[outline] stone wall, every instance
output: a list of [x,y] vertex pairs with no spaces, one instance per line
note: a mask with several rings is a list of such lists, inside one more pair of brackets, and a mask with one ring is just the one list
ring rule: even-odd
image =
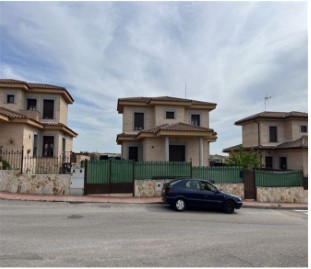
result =
[[15,170],[2,170],[0,173],[0,191],[5,192],[15,193],[36,194],[61,195],[65,195],[69,194],[70,188],[71,174],[61,174],[63,175],[55,174],[23,174],[21,175],[19,171]]
[[[164,183],[172,181],[170,180],[135,180],[135,191],[134,196],[137,197],[160,197]],[[239,196],[243,199],[244,197],[244,184],[241,183],[237,184],[231,183],[233,184],[215,184],[219,190],[233,194]]]
[[288,203],[308,203],[308,192],[306,189],[305,191],[303,187],[257,187],[257,201],[262,202],[269,202]]

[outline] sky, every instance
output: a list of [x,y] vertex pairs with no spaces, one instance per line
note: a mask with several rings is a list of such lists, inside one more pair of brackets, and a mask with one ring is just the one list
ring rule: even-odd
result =
[[233,124],[238,120],[265,110],[265,97],[272,96],[266,102],[266,111],[293,111],[308,112],[308,55],[307,2],[277,2],[0,2],[0,77],[4,78],[56,85],[66,87],[75,100],[74,104],[69,106],[68,126],[79,134],[74,140],[73,151],[90,151],[120,153],[121,149],[116,142],[116,135],[122,132],[122,115],[117,112],[117,98],[140,96],[170,96],[217,103],[216,109],[210,112],[210,128],[217,132],[218,141],[210,144],[210,154],[223,154],[222,149],[242,143],[242,128]]

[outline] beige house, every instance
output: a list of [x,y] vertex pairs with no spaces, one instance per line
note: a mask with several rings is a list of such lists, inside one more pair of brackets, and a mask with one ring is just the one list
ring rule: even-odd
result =
[[209,143],[217,140],[216,134],[213,130],[209,128],[209,112],[216,108],[216,104],[206,102],[163,96],[165,97],[142,97],[122,98],[118,99],[118,104],[117,109],[118,113],[123,114],[123,132],[117,136],[117,142],[122,148],[122,158],[139,161],[192,161],[193,165],[198,166],[209,166]]
[[308,176],[308,114],[301,112],[262,112],[235,122],[235,125],[242,126],[242,144],[232,147],[224,149],[223,151],[228,153],[239,150],[240,146],[247,150],[252,148],[256,150],[259,150],[262,155],[262,160],[263,168],[271,169],[290,170],[303,170],[304,176]]
[[68,112],[68,105],[74,102],[73,98],[65,88],[58,86],[34,83],[8,79],[0,79],[0,149],[5,150],[21,150],[24,146],[24,156],[35,157],[56,157],[68,153],[72,150],[73,139],[78,134],[72,130],[67,126]]

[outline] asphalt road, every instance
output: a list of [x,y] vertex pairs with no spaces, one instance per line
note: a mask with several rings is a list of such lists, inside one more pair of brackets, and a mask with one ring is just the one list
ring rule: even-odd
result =
[[0,267],[7,267],[126,267],[285,267],[308,267],[308,225],[307,216],[304,212],[291,210],[259,209],[243,208],[230,215],[215,211],[204,211],[198,210],[181,212],[175,212],[165,205],[157,204],[75,204],[67,203],[11,201],[0,200],[0,235]]

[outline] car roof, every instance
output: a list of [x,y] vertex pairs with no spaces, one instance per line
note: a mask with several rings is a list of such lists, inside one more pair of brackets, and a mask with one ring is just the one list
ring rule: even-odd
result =
[[182,178],[177,178],[171,181],[170,182],[170,183],[174,183],[174,182],[187,180],[188,182],[188,180],[193,181],[205,181],[211,183],[211,181],[209,180],[199,178],[195,178],[181,177]]

